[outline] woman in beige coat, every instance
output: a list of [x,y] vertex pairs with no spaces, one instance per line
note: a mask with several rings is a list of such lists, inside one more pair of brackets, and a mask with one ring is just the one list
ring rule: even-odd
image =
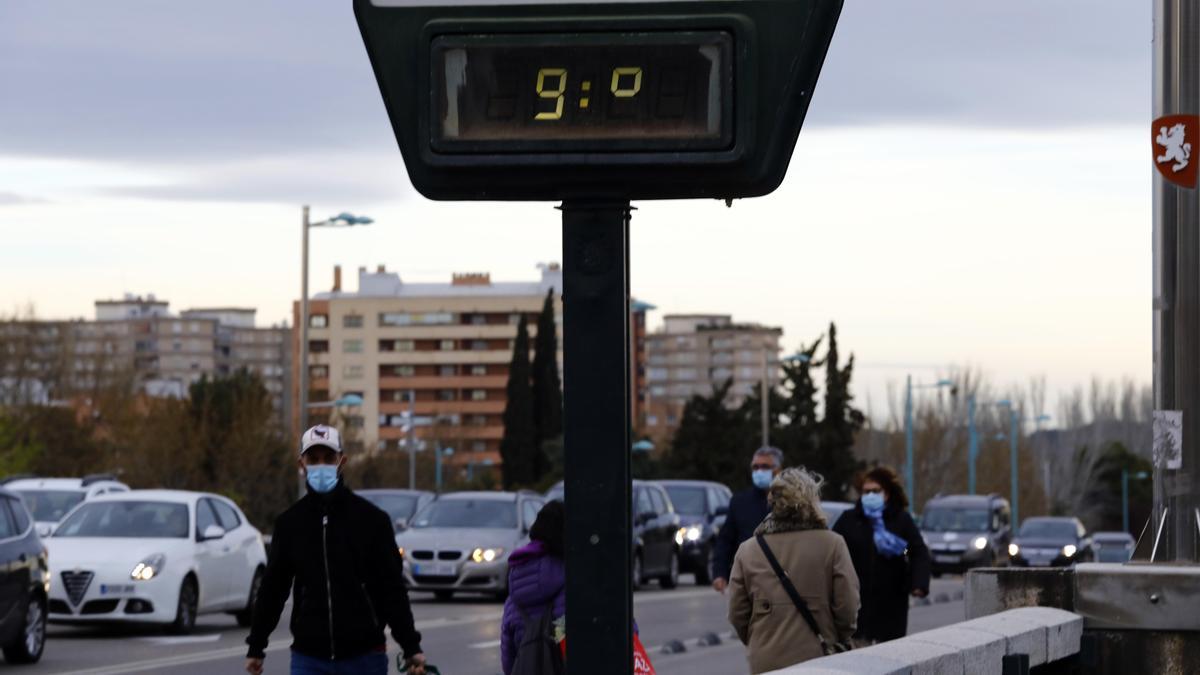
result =
[[[843,537],[829,531],[819,501],[821,478],[803,469],[787,469],[774,479],[767,494],[771,512],[755,532],[761,534],[814,617],[827,644],[848,643],[855,631],[859,602],[858,579]],[[743,644],[747,645],[750,671],[755,674],[776,670],[823,655],[821,643],[786,592],[755,537],[741,544],[736,554],[729,584],[730,597],[729,618]]]

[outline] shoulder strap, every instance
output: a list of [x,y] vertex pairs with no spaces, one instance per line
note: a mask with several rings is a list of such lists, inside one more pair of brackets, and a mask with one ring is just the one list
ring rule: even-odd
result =
[[813,615],[783,569],[762,535],[758,534],[756,539],[768,562],[790,598],[810,628],[819,640],[824,649],[826,642]]

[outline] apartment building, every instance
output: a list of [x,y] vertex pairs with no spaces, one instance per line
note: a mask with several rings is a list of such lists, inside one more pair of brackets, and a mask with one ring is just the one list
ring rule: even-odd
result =
[[[518,322],[526,322],[532,343],[545,297],[553,289],[559,336],[559,361],[561,367],[561,269],[554,264],[542,266],[540,279],[525,281],[493,281],[487,273],[454,274],[448,284],[403,282],[399,274],[380,266],[374,273],[360,267],[356,292],[341,290],[341,268],[335,268],[333,290],[316,294],[309,302],[309,378],[309,423],[332,417],[344,428],[347,446],[364,450],[399,449],[405,437],[404,415],[411,407],[418,418],[428,418],[433,424],[415,427],[415,436],[455,450],[454,463],[498,464],[509,369]],[[328,404],[352,394],[363,398],[360,406],[334,408]],[[295,428],[301,425],[298,413]]]
[[714,387],[733,379],[729,400],[730,407],[738,407],[765,379],[770,387],[778,386],[781,377],[779,357],[782,329],[750,323],[735,323],[730,315],[716,314],[665,315],[663,328],[645,336],[647,355],[645,417],[644,432],[658,443],[667,441],[678,426],[685,404],[694,395],[710,395]]

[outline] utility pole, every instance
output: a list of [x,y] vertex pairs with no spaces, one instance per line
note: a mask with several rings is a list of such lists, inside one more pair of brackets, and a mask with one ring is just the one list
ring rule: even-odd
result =
[[[1155,0],[1153,63],[1154,81],[1152,137],[1156,170],[1153,177],[1154,398],[1156,411],[1182,411],[1181,467],[1171,468],[1157,457],[1154,470],[1153,551],[1150,558],[1156,562],[1200,562],[1200,204],[1196,183],[1196,164],[1200,162],[1200,8],[1200,0]],[[1190,144],[1188,153],[1183,153],[1183,143]]]
[[766,342],[762,344],[761,357],[762,376],[761,395],[761,427],[762,447],[770,447],[769,432],[770,434],[769,414],[770,390],[769,380],[767,348]]

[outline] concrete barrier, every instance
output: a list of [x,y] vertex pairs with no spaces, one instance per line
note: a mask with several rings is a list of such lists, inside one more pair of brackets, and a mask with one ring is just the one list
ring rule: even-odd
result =
[[1082,618],[1070,612],[1047,607],[1028,607],[1015,609],[912,635],[901,639],[814,660],[777,671],[770,675],[1001,675],[1003,656],[1028,654],[1030,667],[1037,666],[1067,658],[1079,652],[1083,628]]

